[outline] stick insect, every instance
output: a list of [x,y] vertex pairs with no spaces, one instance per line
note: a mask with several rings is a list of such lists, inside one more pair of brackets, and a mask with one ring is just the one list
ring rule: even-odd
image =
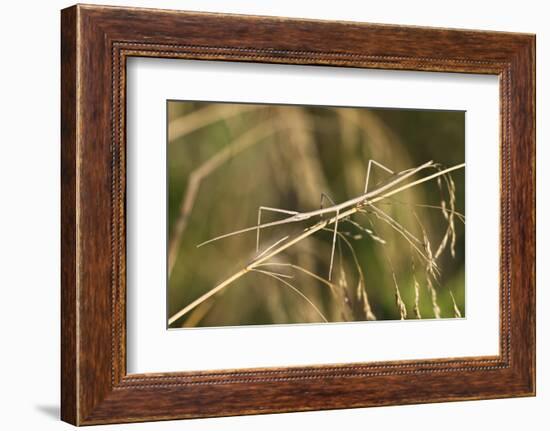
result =
[[[326,193],[321,193],[321,208],[312,211],[302,212],[278,208],[264,206],[260,206],[258,210],[257,225],[214,237],[197,245],[199,247],[232,236],[251,231],[256,231],[256,251],[258,254],[260,242],[260,231],[265,228],[303,221],[318,216],[322,217],[328,214],[333,214],[335,217],[334,227],[332,230],[332,244],[328,280],[331,281],[337,235],[338,235],[338,222],[340,213],[345,211],[353,207],[359,207],[368,205],[369,201],[382,195],[382,193],[395,186],[422,170],[437,166],[433,161],[429,161],[417,167],[405,170],[397,173],[375,160],[371,159],[368,164],[367,169],[364,189],[362,194],[341,203],[335,204]],[[374,165],[379,168],[392,175],[388,180],[371,191],[368,192],[371,169]],[[290,216],[283,219],[261,224],[262,211],[268,211]],[[277,245],[286,238],[283,238],[256,257],[259,257],[273,247]],[[331,202],[332,206],[322,207],[325,199]]]

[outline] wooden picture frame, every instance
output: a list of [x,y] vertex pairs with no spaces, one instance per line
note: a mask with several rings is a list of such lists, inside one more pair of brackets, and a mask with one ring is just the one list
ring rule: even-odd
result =
[[[62,199],[62,232],[61,419],[76,425],[328,409],[525,396],[535,395],[535,35],[414,27],[110,7],[77,5],[62,11],[61,41]],[[125,267],[125,135],[126,59],[132,56],[314,65],[400,70],[455,72],[498,75],[500,79],[501,218],[500,223],[500,355],[492,357],[474,357],[318,366],[147,374],[126,374]]]

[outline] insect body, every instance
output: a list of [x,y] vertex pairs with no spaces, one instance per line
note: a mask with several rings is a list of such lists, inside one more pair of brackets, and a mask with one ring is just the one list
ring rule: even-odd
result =
[[[313,217],[319,216],[321,217],[328,214],[334,215],[334,223],[332,245],[328,279],[330,282],[331,278],[338,228],[339,214],[353,207],[358,207],[367,206],[370,201],[381,196],[390,189],[399,185],[405,180],[411,177],[424,169],[436,166],[433,161],[429,161],[419,166],[396,173],[383,165],[371,159],[368,163],[364,190],[362,194],[346,201],[336,204],[324,193],[321,194],[321,208],[306,212],[301,212],[285,209],[262,206],[259,207],[258,212],[257,225],[235,231],[212,238],[197,245],[199,247],[232,236],[251,231],[256,231],[256,252],[259,252],[260,236],[260,231],[265,228],[307,220]],[[388,180],[381,184],[377,185],[374,190],[368,191],[371,168],[373,164],[388,172],[391,176]],[[263,211],[267,211],[285,214],[290,216],[279,220],[261,224],[261,216]],[[332,205],[325,207],[322,206],[324,198],[331,201]],[[448,171],[464,167],[464,163],[448,169]],[[430,177],[422,179],[427,181]],[[433,176],[439,176],[440,173]]]

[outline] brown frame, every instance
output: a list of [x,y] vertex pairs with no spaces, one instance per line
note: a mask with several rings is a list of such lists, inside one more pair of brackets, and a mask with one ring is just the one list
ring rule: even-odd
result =
[[[62,297],[62,340],[61,419],[77,425],[231,415],[314,410],[535,395],[535,35],[352,23],[79,5],[62,10],[61,42],[62,52],[62,149]],[[127,375],[125,361],[125,62],[129,56],[138,56],[410,70],[494,74],[500,76],[501,136],[501,239],[500,352],[499,356],[282,368]]]

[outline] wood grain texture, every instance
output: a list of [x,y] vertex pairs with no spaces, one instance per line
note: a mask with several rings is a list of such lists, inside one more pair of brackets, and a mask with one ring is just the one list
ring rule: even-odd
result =
[[68,422],[77,423],[78,400],[77,391],[77,340],[76,257],[76,149],[76,68],[77,61],[76,40],[77,29],[76,24],[76,9],[72,8],[62,14],[61,35],[61,189],[61,253],[62,257],[61,276],[61,312],[62,316],[61,325],[61,417]]
[[[62,11],[62,420],[78,425],[119,422],[356,407],[533,395],[535,391],[535,198],[534,87],[535,39],[533,35],[320,21],[93,6],[75,6]],[[125,327],[126,264],[125,259],[125,140],[126,58],[135,56],[393,69],[494,74],[500,76],[501,134],[501,213],[500,354],[496,357],[441,358],[433,360],[277,368],[132,375],[126,374]]]

